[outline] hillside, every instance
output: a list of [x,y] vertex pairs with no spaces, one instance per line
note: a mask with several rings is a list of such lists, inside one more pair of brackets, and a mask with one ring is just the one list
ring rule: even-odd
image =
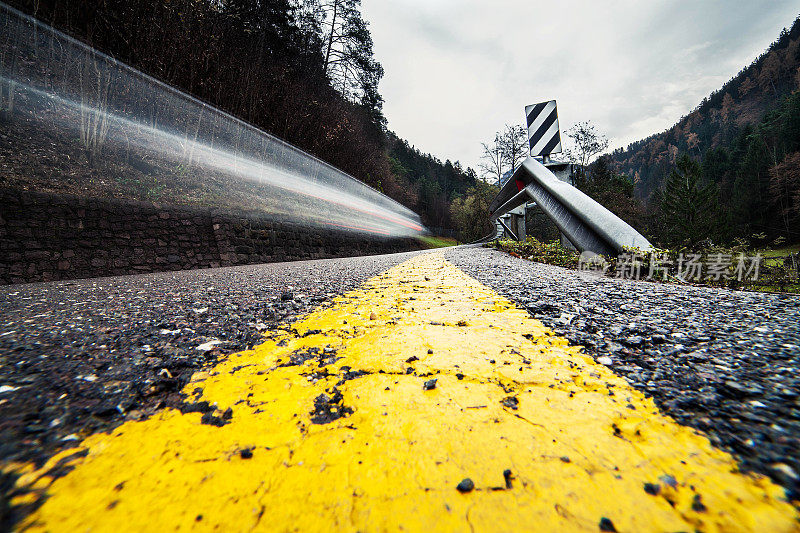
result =
[[469,188],[475,186],[477,179],[475,172],[471,168],[463,169],[457,160],[454,164],[449,160],[443,162],[434,156],[422,152],[390,132],[388,136],[390,161],[394,174],[411,184],[417,197],[415,202],[411,207],[420,215],[427,226],[442,229],[455,227],[451,218],[450,205],[454,199],[467,194]]
[[610,155],[612,164],[616,171],[630,176],[634,181],[637,196],[645,200],[661,185],[675,163],[680,153],[687,153],[696,158],[700,158],[710,150],[732,144],[746,127],[758,125],[768,111],[778,106],[783,99],[800,87],[800,18],[797,18],[789,30],[784,30],[773,44],[750,65],[746,67],[720,89],[706,98],[691,112],[667,130],[631,144],[624,149],[617,149]]

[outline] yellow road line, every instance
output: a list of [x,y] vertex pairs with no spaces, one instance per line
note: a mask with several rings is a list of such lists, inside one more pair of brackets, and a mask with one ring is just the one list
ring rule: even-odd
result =
[[[194,377],[184,392],[216,406],[215,413],[165,411],[146,421],[124,423],[110,434],[97,434],[81,442],[87,456],[70,459],[64,453],[38,472],[29,471],[18,482],[47,492],[46,503],[23,524],[35,530],[269,530],[426,531],[595,530],[614,527],[619,531],[798,531],[796,509],[783,499],[783,491],[765,478],[738,474],[735,461],[695,432],[660,414],[653,402],[507,301],[445,261],[438,253],[414,257],[294,324],[293,331],[277,334],[252,351],[243,352]],[[75,469],[54,481],[44,473],[56,462],[70,461]]]

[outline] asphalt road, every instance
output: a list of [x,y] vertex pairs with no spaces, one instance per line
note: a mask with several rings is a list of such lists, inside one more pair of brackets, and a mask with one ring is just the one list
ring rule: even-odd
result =
[[[165,406],[179,407],[183,400],[179,392],[196,370],[260,342],[261,332],[272,331],[385,270],[425,251],[405,254],[263,265],[100,279],[0,287],[0,462],[34,461],[40,464],[57,451],[95,432],[115,427],[126,420],[145,419]],[[794,499],[800,494],[800,377],[800,298],[605,279],[517,259],[496,251],[469,246],[442,251],[445,257],[462,270],[522,306],[539,319],[656,400],[662,411],[682,423],[706,432],[713,443],[737,456],[743,469],[764,473],[783,486]]]
[[636,388],[652,396],[663,411],[681,423],[708,433],[711,442],[737,456],[743,469],[763,473],[784,486],[793,499],[800,499],[800,338],[800,297],[604,278],[520,259],[492,249],[453,249],[446,255],[456,266],[528,310],[536,318],[609,367]]
[[115,426],[126,420],[145,418],[163,406],[178,406],[183,400],[178,393],[195,371],[227,354],[247,349],[260,342],[262,332],[273,330],[419,252],[401,254],[282,263],[0,287],[0,461],[34,461],[40,464],[58,450],[89,434]]

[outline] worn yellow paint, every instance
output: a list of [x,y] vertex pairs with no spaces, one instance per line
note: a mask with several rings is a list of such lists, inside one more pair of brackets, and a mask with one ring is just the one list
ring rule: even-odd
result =
[[[602,517],[610,519],[618,531],[798,531],[798,512],[783,499],[783,491],[764,478],[740,474],[732,457],[712,447],[706,438],[660,414],[652,402],[505,299],[446,262],[440,254],[428,254],[409,260],[292,325],[292,330],[276,333],[254,350],[234,355],[209,371],[195,375],[185,392],[198,400],[216,403],[218,416],[231,407],[231,422],[221,427],[201,424],[201,414],[166,410],[146,421],[127,422],[109,434],[97,434],[81,442],[87,456],[72,460],[73,471],[53,481],[47,469],[69,460],[69,451],[38,471],[29,470],[19,482],[47,492],[45,504],[22,525],[33,530],[92,531],[155,530],[267,530],[426,531],[597,530]],[[342,396],[331,409],[346,415],[323,425],[311,422],[316,397],[337,398],[334,387]],[[311,349],[319,349],[321,356],[297,366],[281,366]],[[476,490],[463,495],[455,487],[466,477],[473,479]],[[643,491],[644,483],[658,483],[662,490],[656,497]],[[424,381],[438,379],[435,390],[423,390]],[[511,471],[511,488],[506,488],[506,469]],[[242,449],[252,450],[252,458],[242,458]],[[676,486],[663,482],[671,475]]]

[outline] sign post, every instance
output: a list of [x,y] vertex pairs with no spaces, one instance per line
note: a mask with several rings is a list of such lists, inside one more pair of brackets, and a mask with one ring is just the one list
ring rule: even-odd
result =
[[[556,99],[536,104],[525,106],[529,150],[532,157],[540,157],[544,165],[549,167],[554,165],[550,158],[551,154],[562,153],[562,149]],[[507,214],[509,226],[514,230],[509,233],[511,238],[521,241],[526,240],[526,227],[525,222],[526,206],[523,206]],[[562,243],[571,248],[572,246],[562,233]],[[570,182],[571,180],[559,176],[559,179]],[[556,167],[564,166],[563,164],[555,163]],[[571,171],[571,165],[567,165],[567,169]]]
[[[560,132],[556,100],[548,101],[526,106],[525,110],[527,126],[529,150],[532,157],[541,157],[543,164],[548,167],[552,165],[551,154],[562,152]],[[516,231],[516,236],[518,240],[524,241],[526,237],[526,231],[525,220],[526,208],[522,207],[521,213],[512,211],[510,224]],[[573,247],[562,233],[561,241],[568,249]]]

